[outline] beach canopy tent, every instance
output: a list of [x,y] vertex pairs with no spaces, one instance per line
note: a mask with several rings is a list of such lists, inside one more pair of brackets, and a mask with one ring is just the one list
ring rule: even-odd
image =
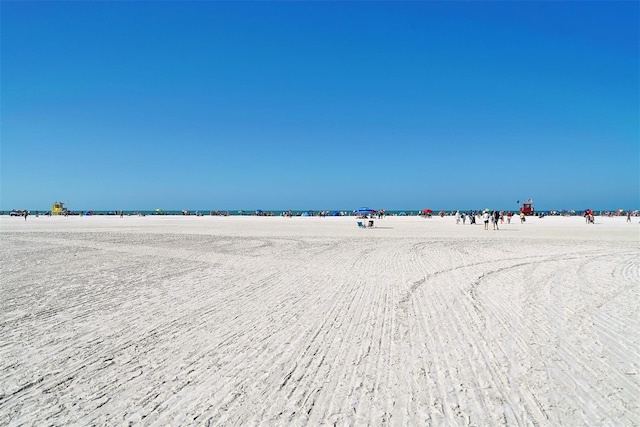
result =
[[360,215],[366,215],[375,213],[376,211],[367,207],[362,207],[355,210],[354,209],[354,213]]

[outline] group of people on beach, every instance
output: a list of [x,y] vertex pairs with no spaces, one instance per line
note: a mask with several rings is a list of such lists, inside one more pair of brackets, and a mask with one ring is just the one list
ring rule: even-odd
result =
[[585,220],[587,224],[593,224],[595,223],[594,218],[595,213],[591,210],[589,209],[584,212],[584,214]]
[[[507,219],[507,223],[510,224],[513,216],[512,212],[507,212],[495,210],[489,211],[488,209],[480,213],[456,211],[454,215],[457,224],[462,223],[464,225],[468,220],[470,224],[476,224],[476,217],[481,218],[484,224],[484,229],[488,231],[490,221],[494,230],[499,230],[499,224],[504,223],[505,218]],[[522,224],[526,221],[524,213],[520,213],[520,218]]]
[[[490,220],[494,230],[499,230],[498,222],[504,222],[504,214],[500,211],[494,210],[490,212],[486,209],[483,213],[482,217],[484,224],[484,230],[488,230]],[[510,222],[510,215],[509,217],[509,224]]]

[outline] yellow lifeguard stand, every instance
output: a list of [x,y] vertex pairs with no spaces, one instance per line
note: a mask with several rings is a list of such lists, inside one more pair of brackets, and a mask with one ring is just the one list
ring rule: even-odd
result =
[[52,215],[62,215],[66,212],[66,208],[62,202],[54,202],[52,206],[51,211]]

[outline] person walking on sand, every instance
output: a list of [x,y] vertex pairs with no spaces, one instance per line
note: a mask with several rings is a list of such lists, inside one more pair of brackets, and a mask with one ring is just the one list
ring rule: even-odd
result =
[[499,211],[495,210],[492,213],[492,218],[493,230],[499,230],[498,224],[500,216]]
[[24,218],[26,222],[27,218],[27,217],[29,213],[26,209],[24,212]]
[[487,230],[488,230],[489,216],[489,212],[487,211],[485,211],[482,216],[482,217],[484,224],[484,229]]
[[626,222],[630,223],[631,221],[631,212],[629,209],[627,212],[627,217]]
[[520,212],[520,216],[521,224],[525,222],[525,216],[523,212]]

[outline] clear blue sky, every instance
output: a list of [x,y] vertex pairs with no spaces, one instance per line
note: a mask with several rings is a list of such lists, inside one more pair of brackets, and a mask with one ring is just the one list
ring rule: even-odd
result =
[[365,206],[390,209],[514,208],[517,201],[532,197],[538,209],[640,209],[640,3],[636,1],[485,2],[1,2],[1,209],[50,209],[52,201],[70,201],[71,209],[115,210],[120,209],[349,209]]

